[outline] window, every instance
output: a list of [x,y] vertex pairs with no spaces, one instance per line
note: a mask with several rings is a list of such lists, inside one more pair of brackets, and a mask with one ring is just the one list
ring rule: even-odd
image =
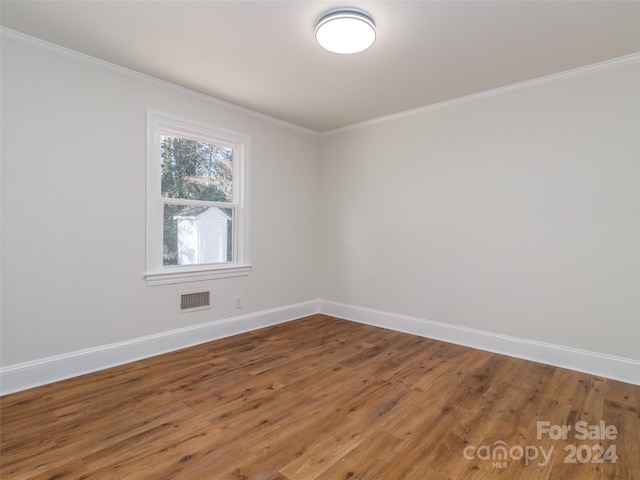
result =
[[248,229],[246,188],[249,138],[243,135],[214,128],[181,119],[165,114],[148,111],[147,164],[147,271],[145,276],[148,285],[174,283],[234,276],[247,275],[251,267],[248,262]]

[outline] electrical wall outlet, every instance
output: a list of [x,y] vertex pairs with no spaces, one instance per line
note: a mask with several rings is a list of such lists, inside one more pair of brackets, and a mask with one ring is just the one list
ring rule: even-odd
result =
[[241,309],[243,305],[243,301],[242,296],[236,296],[235,299],[235,309]]

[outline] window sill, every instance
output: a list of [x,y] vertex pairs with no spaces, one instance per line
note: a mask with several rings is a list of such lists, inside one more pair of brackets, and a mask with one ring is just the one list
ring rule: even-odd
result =
[[200,281],[249,275],[252,265],[235,265],[235,266],[183,271],[174,271],[158,273],[146,273],[144,277],[148,286],[164,285]]

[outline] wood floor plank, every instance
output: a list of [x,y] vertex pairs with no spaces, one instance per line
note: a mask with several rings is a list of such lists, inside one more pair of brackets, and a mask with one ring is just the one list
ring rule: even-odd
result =
[[199,445],[218,436],[219,429],[209,423],[201,416],[185,416],[165,421],[159,425],[154,425],[131,436],[126,437],[115,443],[110,444],[110,448],[94,450],[89,454],[81,457],[87,468],[92,471],[103,469],[111,469],[120,472],[140,470],[144,472],[166,462],[168,456],[172,458],[178,455],[174,452],[182,453],[177,460],[190,453],[191,444]]
[[350,452],[343,456],[340,461],[336,462],[329,468],[319,475],[313,478],[317,480],[337,480],[352,479],[357,480],[372,479],[382,479],[382,469],[387,465],[394,462],[395,457],[402,454],[402,448],[403,442],[397,438],[387,433],[375,431]]
[[[223,339],[0,398],[0,478],[10,480],[61,479],[242,480],[315,480],[536,479],[640,479],[640,387],[634,385],[316,314],[302,319]],[[615,439],[576,439],[576,423],[589,426],[604,424],[617,427]],[[565,440],[538,434],[540,421],[549,426],[573,428]],[[618,458],[597,463],[588,459],[598,447],[614,448]],[[582,457],[573,463],[566,461],[569,448],[580,449]],[[550,452],[546,462],[541,463],[540,449]]]
[[54,466],[54,467],[32,477],[35,480],[69,480],[81,478],[90,473],[85,467],[82,461],[77,458],[66,463]]
[[369,423],[364,418],[354,419],[345,419],[339,414],[335,414],[330,417],[332,426],[324,420],[316,423],[315,430],[319,432],[318,436],[307,438],[307,433],[303,432],[306,439],[306,449],[299,450],[300,454],[285,465],[281,470],[290,479],[315,479],[326,470],[339,461],[352,450],[357,447],[373,434]]

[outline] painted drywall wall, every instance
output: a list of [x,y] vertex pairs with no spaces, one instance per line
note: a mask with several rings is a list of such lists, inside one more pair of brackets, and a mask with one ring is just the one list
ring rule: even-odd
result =
[[[2,247],[1,362],[3,367],[199,325],[214,329],[209,322],[319,298],[501,334],[636,359],[640,332],[640,173],[638,65],[622,67],[320,138],[192,95],[40,48],[2,38]],[[144,214],[145,123],[147,107],[251,135],[251,276],[171,286],[147,287],[144,281]],[[214,309],[186,314],[176,314],[179,292],[212,288]],[[235,295],[243,295],[244,309],[234,310]]]
[[[2,44],[2,321],[1,364],[7,366],[237,316],[317,299],[317,195],[318,137],[179,91],[45,49],[3,37]],[[147,287],[143,276],[145,268],[145,197],[146,113],[149,108],[251,136],[250,226],[252,271],[250,276],[176,285]],[[179,292],[211,288],[213,309],[184,314],[177,313]],[[236,295],[243,296],[243,310],[234,309]]]
[[640,65],[635,64],[564,79],[540,86],[338,133],[324,139],[320,183],[322,198],[319,221],[319,298],[499,334],[639,360],[640,316]]

